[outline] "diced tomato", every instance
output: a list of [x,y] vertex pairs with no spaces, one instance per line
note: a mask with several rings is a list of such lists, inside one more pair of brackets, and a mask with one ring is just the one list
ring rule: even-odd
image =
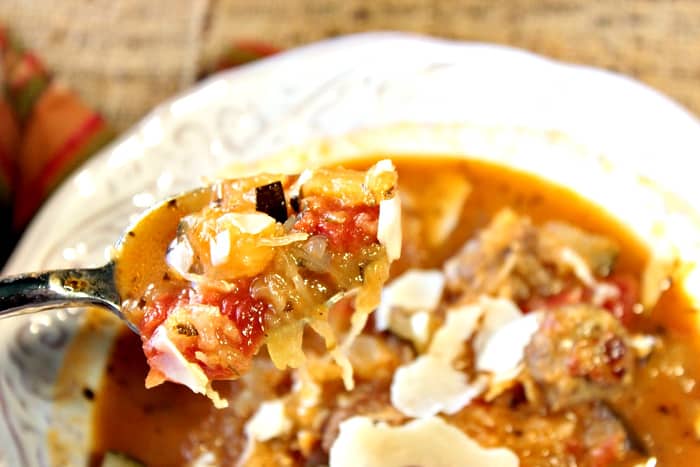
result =
[[[244,279],[239,282],[234,290],[226,293],[213,290],[208,290],[198,293],[191,289],[185,289],[179,294],[166,294],[156,297],[150,304],[145,307],[143,318],[140,328],[143,339],[148,340],[159,325],[163,323],[173,309],[178,306],[190,304],[202,304],[214,306],[220,309],[221,314],[233,321],[236,327],[244,338],[237,349],[242,354],[249,357],[255,354],[261,345],[265,333],[264,324],[264,318],[270,307],[264,300],[252,298],[249,294],[250,279]],[[192,361],[196,348],[180,349]]]
[[242,297],[230,295],[224,297],[221,303],[221,312],[234,321],[244,340],[240,350],[246,355],[251,355],[255,353],[260,345],[265,332],[264,323],[264,319],[269,307],[264,301],[247,296]]
[[249,294],[250,279],[236,280],[236,287],[230,292],[225,293],[214,291],[207,291],[197,297],[197,302],[218,307],[222,314],[234,322],[244,339],[239,349],[244,355],[251,356],[258,350],[265,332],[264,323],[265,316],[271,307],[264,300],[252,298]]
[[147,305],[143,311],[143,318],[139,327],[143,339],[146,340],[151,337],[156,328],[166,319],[170,311],[175,307],[178,302],[178,295],[170,293],[158,296],[151,304]]
[[308,233],[312,235],[321,235],[327,238],[331,249],[337,251],[357,252],[362,247],[376,242],[379,211],[378,206],[363,206],[347,207],[340,205],[336,200],[316,199],[311,207],[305,210],[294,226],[294,230]]

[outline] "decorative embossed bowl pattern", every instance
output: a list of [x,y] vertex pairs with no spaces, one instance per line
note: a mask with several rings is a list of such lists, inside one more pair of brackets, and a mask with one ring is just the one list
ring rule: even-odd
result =
[[[700,233],[694,212],[681,202],[673,201],[632,173],[644,173],[657,185],[672,189],[686,204],[700,201],[693,171],[681,169],[700,149],[700,123],[673,102],[635,81],[603,71],[556,63],[522,51],[492,45],[456,43],[389,33],[359,35],[314,45],[208,79],[194,89],[162,105],[120,139],[79,169],[52,197],[29,228],[5,270],[6,274],[38,269],[102,264],[112,243],[132,217],[159,198],[194,186],[229,163],[255,161],[306,141],[361,131],[330,145],[312,143],[301,147],[322,157],[343,157],[369,152],[465,154],[494,160],[539,173],[567,184],[608,207],[659,247],[659,254],[668,253],[669,243],[686,259],[699,248],[691,234]],[[0,466],[84,465],[89,442],[90,402],[83,397],[83,389],[96,388],[116,325],[108,318],[76,308],[1,322],[0,331]],[[661,239],[654,237],[659,220],[666,226]]]

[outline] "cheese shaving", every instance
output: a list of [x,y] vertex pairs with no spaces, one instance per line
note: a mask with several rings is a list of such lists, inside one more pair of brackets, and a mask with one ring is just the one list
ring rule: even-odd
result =
[[280,399],[275,400],[263,402],[259,407],[257,411],[245,425],[245,432],[249,438],[263,442],[286,435],[292,430],[292,422],[286,415],[284,402]]
[[355,416],[340,424],[340,433],[330,449],[330,467],[401,467],[410,466],[433,467],[476,466],[503,467],[515,467],[519,465],[519,459],[513,452],[505,448],[483,448],[475,441],[457,428],[437,417],[414,420],[402,426],[392,426],[382,423],[375,423],[367,417]]
[[482,352],[484,347],[493,334],[497,332],[508,323],[521,317],[522,313],[516,305],[509,300],[501,298],[492,298],[483,296],[479,298],[479,304],[484,310],[484,318],[474,339],[473,346],[476,353]]
[[518,375],[523,358],[525,349],[535,332],[539,329],[543,316],[543,312],[532,312],[508,323],[490,335],[477,356],[476,363],[477,370],[491,372],[493,377],[492,383],[496,384],[513,379]]
[[445,324],[436,332],[427,353],[408,364],[398,368],[394,375],[391,387],[391,404],[407,416],[422,417],[434,415],[440,412],[447,413],[455,413],[465,406],[475,397],[482,393],[485,387],[482,381],[468,382],[466,374],[453,368],[452,362],[461,353],[463,343],[472,336],[483,313],[483,308],[477,305],[468,305],[448,310]]
[[399,196],[393,196],[392,198],[380,201],[377,232],[377,239],[381,245],[385,247],[387,255],[389,261],[394,261],[400,257],[402,244],[401,215],[401,202]]
[[380,331],[390,329],[392,309],[397,308],[409,311],[426,311],[431,312],[436,309],[442,296],[445,282],[444,276],[440,270],[420,270],[414,269],[406,272],[394,280],[382,290],[381,302],[374,315],[376,329]]
[[467,380],[467,375],[454,369],[450,362],[444,360],[428,354],[419,357],[410,364],[399,368],[395,372],[391,388],[391,396],[392,404],[404,414],[413,417],[427,417],[439,413],[454,414],[470,403],[473,399],[482,393],[485,387],[481,380],[471,385]]
[[172,241],[168,248],[166,255],[166,263],[183,277],[189,272],[194,260],[194,252],[189,242],[184,238],[182,239],[176,239]]
[[[391,385],[391,402],[400,412],[413,417],[425,417],[442,413],[451,414],[460,410],[481,394],[489,387],[492,394],[495,388],[504,388],[520,374],[525,347],[539,327],[542,314],[537,311],[524,316],[510,300],[481,297],[476,303],[455,307],[447,311],[445,323],[436,331],[426,353],[412,362],[397,369]],[[482,373],[470,382],[466,373],[454,368],[453,361],[461,355],[465,344],[473,337],[472,344],[476,359],[476,370]]]
[[430,335],[430,327],[431,317],[429,312],[425,311],[419,311],[411,315],[410,320],[410,329],[413,340],[417,345],[422,346],[428,342]]
[[225,263],[229,257],[230,253],[230,234],[228,231],[224,230],[215,235],[215,236],[210,243],[210,257],[212,265],[216,266]]

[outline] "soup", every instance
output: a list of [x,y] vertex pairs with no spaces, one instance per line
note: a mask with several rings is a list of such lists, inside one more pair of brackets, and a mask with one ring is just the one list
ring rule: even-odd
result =
[[168,242],[120,251],[114,276],[122,295],[122,312],[139,331],[150,370],[145,382],[148,389],[169,380],[187,386],[195,393],[206,394],[219,409],[228,406],[211,385],[212,381],[237,379],[246,372],[254,356],[264,347],[277,368],[297,367],[304,358],[302,343],[305,326],[324,337],[329,353],[344,370],[345,387],[352,388],[352,369],[328,321],[328,309],[345,297],[353,297],[353,332],[345,336],[347,342],[362,331],[370,313],[377,307],[391,264],[401,253],[401,203],[396,186],[398,176],[390,160],[382,160],[365,171],[336,168],[318,168],[295,175],[262,173],[251,177],[221,180],[200,191],[201,204],[193,210],[174,200],[166,205],[168,222],[152,221],[141,223],[127,235],[149,239],[167,238]]
[[[355,370],[355,389],[346,392],[338,370],[324,354],[323,341],[309,331],[304,335],[308,364],[300,370],[277,371],[263,353],[254,360],[250,372],[239,380],[214,384],[230,407],[216,410],[208,399],[169,383],[146,391],[143,382],[148,370],[137,336],[124,332],[116,341],[95,403],[94,436],[91,465],[100,465],[106,452],[117,452],[148,466],[201,465],[329,465],[356,465],[382,458],[385,465],[448,465],[456,459],[499,465],[677,465],[693,465],[700,454],[700,433],[696,428],[700,399],[696,330],[691,323],[694,311],[678,287],[668,283],[656,304],[640,303],[640,280],[650,254],[634,236],[602,211],[566,189],[504,167],[462,159],[406,157],[395,160],[402,198],[404,242],[401,258],[394,263],[382,304],[348,354]],[[344,300],[331,311],[332,323],[339,332],[346,330],[352,304]],[[440,449],[432,440],[449,439],[451,449]]]

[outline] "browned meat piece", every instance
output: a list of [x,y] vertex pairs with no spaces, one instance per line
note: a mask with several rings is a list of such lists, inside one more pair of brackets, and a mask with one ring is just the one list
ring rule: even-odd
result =
[[610,465],[616,465],[623,460],[639,459],[640,453],[633,451],[633,444],[630,440],[630,435],[623,424],[613,412],[605,404],[598,402],[581,407],[574,411],[580,423],[576,435],[566,442],[568,450],[577,457],[577,465],[588,467],[606,467]]
[[629,343],[629,336],[620,322],[607,311],[586,305],[578,305],[565,307],[547,312],[540,327],[525,350],[525,363],[530,375],[544,393],[550,409],[557,410],[584,402],[598,400],[609,400],[632,381],[635,363],[634,353]]
[[552,222],[536,227],[527,217],[519,216],[511,210],[506,209],[499,212],[487,227],[465,245],[459,253],[445,263],[446,288],[451,295],[461,300],[469,301],[483,294],[495,295],[520,302],[534,296],[547,297],[561,292],[567,283],[590,280],[594,274],[605,275],[609,273],[617,253],[616,245],[606,238],[586,232],[564,223]]
[[523,396],[512,392],[506,392],[490,403],[476,401],[455,414],[444,417],[484,447],[507,446],[519,456],[521,467],[560,466],[605,467],[613,465],[636,465],[644,459],[644,454],[635,450],[640,448],[631,441],[635,436],[629,433],[625,425],[606,404],[599,402],[578,405],[571,409],[555,413],[544,413],[537,405],[519,402]]
[[537,231],[528,218],[520,217],[510,210],[504,210],[497,215],[487,227],[465,245],[459,253],[445,263],[446,287],[449,292],[466,300],[470,300],[481,294],[495,295],[519,300],[529,297],[532,288],[537,289],[542,296],[558,292],[561,286],[552,271],[543,266],[536,255],[537,247]]

